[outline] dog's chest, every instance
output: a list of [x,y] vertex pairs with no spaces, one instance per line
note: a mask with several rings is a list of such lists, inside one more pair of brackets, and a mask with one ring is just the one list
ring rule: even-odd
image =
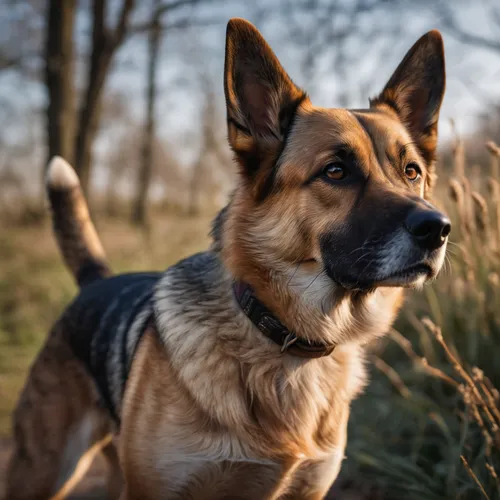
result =
[[[316,426],[282,429],[276,421],[276,428],[265,428],[269,424],[263,420],[261,428],[255,421],[253,427],[244,425],[251,417],[247,414],[240,414],[241,425],[223,424],[210,417],[180,386],[171,385],[175,380],[175,375],[162,370],[163,376],[137,390],[132,406],[143,409],[125,419],[123,441],[135,456],[124,457],[126,462],[131,464],[135,477],[146,477],[156,493],[150,498],[158,498],[158,492],[170,498],[225,498],[235,494],[239,498],[268,498],[275,489],[294,482],[302,464],[314,462],[328,461],[334,464],[334,469],[342,460],[345,444],[347,408],[335,417],[335,429],[326,428],[333,424],[319,423],[323,430]],[[160,385],[170,393],[169,398],[159,397]],[[328,439],[318,441],[318,433],[328,433]],[[231,403],[218,395],[220,405]],[[305,442],[313,446],[304,447]]]
[[[182,265],[192,267],[197,272],[168,272],[159,284],[153,301],[157,332],[143,340],[135,360],[127,388],[122,442],[125,446],[122,454],[125,471],[137,479],[148,478],[136,488],[146,498],[278,498],[273,492],[293,489],[298,483],[308,487],[326,476],[331,480],[338,473],[345,449],[350,402],[364,386],[365,376],[360,348],[354,344],[340,344],[330,356],[306,361],[280,354],[279,348],[262,337],[245,315],[235,307],[230,284],[219,285],[217,272],[210,273],[195,260]],[[310,467],[322,469],[315,476]],[[152,493],[148,496],[143,492],[150,486]]]
[[[201,449],[209,460],[268,461],[277,458],[318,459],[328,455],[339,446],[350,402],[360,383],[360,366],[351,367],[333,360],[314,360],[308,365],[298,366],[295,360],[290,360],[290,366],[283,366],[283,359],[275,358],[265,359],[270,353],[255,351],[244,360],[227,352],[232,346],[219,346],[211,337],[211,332],[199,326],[197,331],[184,335],[184,339],[174,336],[164,339],[169,362],[170,376],[162,375],[162,379],[169,392],[168,400],[162,412],[164,431],[158,438],[168,449],[176,449],[177,455],[191,455],[194,449],[198,454]],[[166,383],[167,378],[172,379],[172,385]]]
[[[129,385],[134,394],[134,404],[138,409],[135,424],[144,429],[151,452],[150,458],[157,468],[167,471],[176,470],[185,471],[188,463],[195,467],[211,463],[229,463],[242,465],[277,467],[280,463],[324,459],[344,448],[347,419],[352,390],[348,385],[356,375],[355,367],[343,366],[341,370],[335,360],[315,360],[311,365],[302,367],[292,366],[294,373],[286,373],[279,362],[271,360],[244,363],[239,359],[224,354],[224,350],[214,346],[207,332],[196,337],[191,346],[183,346],[180,340],[170,346],[170,352],[154,337],[146,342],[154,353],[142,356],[140,350],[137,364],[144,358],[140,387],[134,388],[134,371]],[[175,363],[175,354],[182,359],[182,363]],[[183,356],[184,348],[190,355]],[[339,383],[332,385],[332,379]]]
[[[346,427],[349,409],[347,404],[337,404],[328,411],[318,405],[311,404],[303,411],[290,412],[287,420],[275,411],[248,408],[241,412],[235,411],[228,420],[220,420],[215,414],[207,414],[206,408],[193,402],[190,396],[180,392],[171,395],[176,401],[164,409],[160,420],[156,421],[157,427],[155,435],[151,437],[154,444],[154,462],[162,467],[169,468],[173,462],[214,463],[230,462],[244,464],[255,464],[271,466],[290,461],[321,460],[344,447]],[[232,402],[221,395],[215,395],[220,405],[230,406]]]
[[349,403],[360,387],[363,371],[358,351],[342,346],[330,357],[304,362],[280,353],[278,347],[258,337],[259,333],[242,313],[239,317],[231,308],[231,295],[200,293],[204,280],[195,291],[193,285],[195,278],[180,284],[169,275],[158,288],[155,305],[157,333],[145,335],[135,357],[126,390],[121,438],[124,448],[122,453],[124,466],[135,478],[146,477],[149,484],[155,484],[154,491],[183,492],[185,498],[200,485],[222,492],[235,491],[257,482],[261,488],[248,498],[262,498],[296,467],[305,462],[340,461],[344,450]]

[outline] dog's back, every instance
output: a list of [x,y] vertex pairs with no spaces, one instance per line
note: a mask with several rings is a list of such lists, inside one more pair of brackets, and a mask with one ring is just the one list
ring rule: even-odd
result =
[[40,498],[62,499],[68,494],[89,467],[95,454],[103,450],[111,465],[108,487],[111,497],[117,498],[121,489],[121,477],[117,453],[112,443],[112,436],[119,421],[120,405],[133,353],[151,315],[153,289],[161,273],[136,273],[112,276],[104,252],[89,215],[88,207],[77,176],[71,166],[61,158],[55,157],[48,166],[46,182],[47,192],[51,207],[54,230],[63,258],[81,289],[75,299],[66,309],[54,327],[41,353],[34,363],[14,415],[15,446],[9,467],[7,479],[7,498],[14,500]]

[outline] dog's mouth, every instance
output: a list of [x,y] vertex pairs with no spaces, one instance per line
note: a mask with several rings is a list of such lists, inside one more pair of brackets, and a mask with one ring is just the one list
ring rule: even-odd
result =
[[422,262],[394,272],[386,276],[381,279],[377,279],[377,286],[384,286],[389,287],[396,286],[409,287],[422,285],[426,281],[434,276],[435,272],[432,266]]

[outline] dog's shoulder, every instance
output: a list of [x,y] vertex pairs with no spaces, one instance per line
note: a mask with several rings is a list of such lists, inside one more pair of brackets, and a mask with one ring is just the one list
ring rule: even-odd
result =
[[207,251],[198,253],[180,261],[165,272],[157,284],[154,298],[155,312],[157,317],[176,309],[183,314],[193,314],[197,309],[203,317],[209,310],[213,313],[217,309],[226,310],[231,297],[228,291],[231,287],[227,286],[231,279],[228,273],[224,268],[216,252]]

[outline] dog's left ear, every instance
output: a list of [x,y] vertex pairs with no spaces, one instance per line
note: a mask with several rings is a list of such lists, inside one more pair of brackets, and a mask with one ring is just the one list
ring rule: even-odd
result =
[[408,52],[379,96],[371,101],[371,106],[376,107],[384,104],[394,109],[408,129],[428,166],[432,166],[435,160],[437,141],[437,129],[439,113],[445,90],[445,72],[444,49],[442,37],[438,30],[433,30],[421,37]]
[[276,161],[283,147],[298,107],[307,99],[306,94],[294,84],[282,67],[274,53],[256,28],[250,23],[242,19],[231,19],[227,25],[224,86],[226,99],[229,143],[235,153],[245,177],[254,180],[257,175]]

